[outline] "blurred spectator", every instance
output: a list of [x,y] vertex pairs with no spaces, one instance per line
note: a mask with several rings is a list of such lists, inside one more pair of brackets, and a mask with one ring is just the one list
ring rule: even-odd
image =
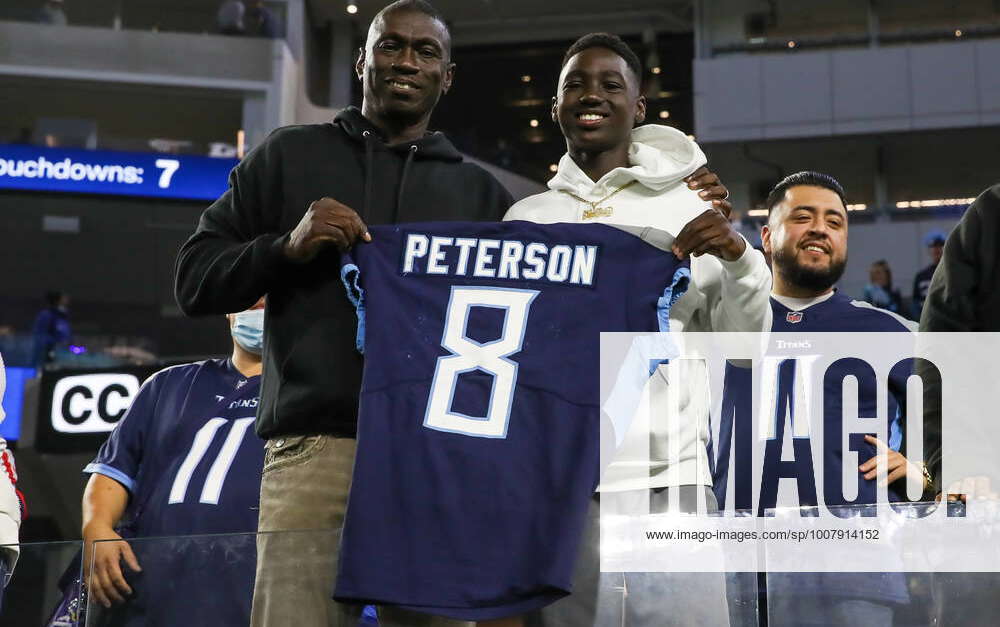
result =
[[245,7],[242,1],[238,0],[225,0],[221,5],[217,14],[217,26],[220,33],[230,35],[241,35],[245,33],[244,17],[245,15]]
[[67,25],[67,18],[63,8],[64,4],[63,0],[47,0],[38,11],[36,22],[57,25]]
[[902,312],[902,297],[900,291],[892,286],[892,278],[890,266],[886,260],[880,259],[872,264],[869,271],[870,282],[864,287],[863,300],[868,303],[898,314]]
[[265,5],[264,0],[251,0],[246,11],[246,34],[253,36],[269,38],[275,38],[278,34],[277,24],[274,15]]
[[[18,557],[18,531],[23,512],[23,502],[15,488],[17,477],[12,454],[6,447],[6,441],[0,436],[0,609],[2,609],[3,594]],[[5,389],[5,368],[2,356],[0,356],[0,400],[2,400]],[[5,413],[0,405],[0,424],[5,419]]]
[[68,294],[57,291],[46,292],[46,307],[36,317],[33,328],[34,346],[34,366],[42,368],[53,359],[53,352],[57,345],[68,342],[71,336],[71,329],[68,314],[70,299]]
[[913,296],[912,305],[914,318],[919,321],[924,302],[927,296],[933,274],[941,259],[946,236],[941,231],[933,231],[924,236],[924,244],[928,249],[932,263],[916,274],[913,283]]

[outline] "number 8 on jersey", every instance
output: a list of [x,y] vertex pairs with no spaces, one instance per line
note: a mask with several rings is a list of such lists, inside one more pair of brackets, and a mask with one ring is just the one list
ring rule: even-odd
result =
[[[534,290],[468,286],[452,286],[446,314],[441,346],[453,354],[438,358],[428,400],[423,425],[432,429],[477,437],[505,438],[511,413],[519,364],[507,358],[521,351],[531,304],[540,291]],[[459,374],[480,370],[493,376],[493,384],[486,415],[482,417],[469,416],[451,410]],[[505,310],[502,330],[499,339],[480,343],[466,336],[470,310],[474,307],[487,307]]]

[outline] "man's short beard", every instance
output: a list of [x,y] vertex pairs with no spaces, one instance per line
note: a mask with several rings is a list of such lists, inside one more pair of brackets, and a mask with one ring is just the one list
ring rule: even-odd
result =
[[772,264],[777,271],[781,273],[786,282],[796,287],[819,293],[824,292],[833,286],[843,275],[847,261],[847,256],[838,261],[832,261],[828,268],[824,270],[810,268],[799,264],[794,254],[789,254],[785,249],[781,249],[772,254]]

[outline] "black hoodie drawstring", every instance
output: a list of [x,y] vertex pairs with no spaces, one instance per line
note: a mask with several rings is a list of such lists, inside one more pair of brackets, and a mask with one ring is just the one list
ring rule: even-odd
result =
[[[362,135],[365,142],[366,163],[365,176],[365,189],[362,218],[368,220],[370,205],[372,201],[374,178],[374,146],[375,138],[373,133],[369,130],[363,130]],[[396,204],[392,218],[392,223],[398,222],[403,200],[408,171],[418,149],[417,144],[410,144],[407,156],[404,162],[399,185]]]
[[409,167],[418,149],[418,145],[412,144],[409,147],[408,154],[403,166],[397,197],[397,201],[393,218],[393,223],[397,223],[401,209],[404,193],[404,189],[407,177]]
[[374,138],[371,130],[363,130],[362,135],[365,140],[366,158],[365,181],[365,191],[363,205],[363,210],[361,217],[366,220],[368,219],[371,200],[373,192],[373,186],[374,174],[373,170],[374,148]]

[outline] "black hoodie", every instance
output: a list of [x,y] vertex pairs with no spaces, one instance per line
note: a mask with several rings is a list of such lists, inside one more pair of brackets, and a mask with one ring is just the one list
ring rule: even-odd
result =
[[293,264],[285,259],[282,247],[312,201],[328,196],[356,210],[367,224],[441,220],[500,220],[513,199],[498,181],[480,167],[462,161],[462,156],[442,133],[429,134],[416,141],[387,146],[378,130],[352,106],[336,116],[333,123],[285,127],[275,131],[230,173],[230,188],[203,213],[197,229],[179,251],[176,267],[176,298],[187,315],[219,314],[242,311],[267,293],[261,398],[255,430],[263,439],[280,435],[327,433],[344,437],[355,436],[362,361],[355,349],[356,317],[339,277],[339,252],[331,246],[306,265]]
[[[919,332],[1000,332],[1000,183],[981,193],[969,207],[946,241],[940,262],[934,272],[920,319]],[[924,457],[939,491],[948,487],[941,484],[942,429],[942,378],[936,369],[929,369],[925,361],[917,364],[917,372],[923,380],[924,396]]]

